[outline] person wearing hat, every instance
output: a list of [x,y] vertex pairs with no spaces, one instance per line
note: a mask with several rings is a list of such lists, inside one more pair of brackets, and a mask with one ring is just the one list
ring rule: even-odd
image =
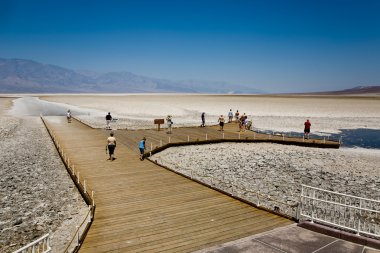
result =
[[109,156],[108,160],[112,160],[111,161],[115,160],[114,156],[114,152],[116,147],[116,137],[115,139],[114,134],[112,131],[110,134],[110,138],[109,136],[107,140],[107,145]]
[[145,147],[145,143],[146,139],[144,136],[141,141],[139,142],[140,158],[141,162],[144,158],[143,156],[144,156]]

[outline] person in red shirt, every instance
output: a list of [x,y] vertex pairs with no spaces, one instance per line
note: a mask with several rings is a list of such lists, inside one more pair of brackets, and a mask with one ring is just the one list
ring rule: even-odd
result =
[[307,139],[309,139],[309,135],[311,126],[311,124],[308,118],[307,120],[304,124],[305,128],[304,126],[304,137]]

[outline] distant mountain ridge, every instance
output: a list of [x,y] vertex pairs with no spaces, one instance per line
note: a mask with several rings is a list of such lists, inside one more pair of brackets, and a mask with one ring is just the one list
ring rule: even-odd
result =
[[173,81],[142,76],[127,72],[111,72],[102,74],[91,71],[77,71],[61,67],[55,65],[45,64],[30,60],[18,59],[0,59],[0,93],[85,93],[158,93],[163,92],[174,93],[178,92],[185,93],[208,93],[225,94],[262,93],[262,91],[253,88],[240,85],[234,85],[221,82],[187,81]]
[[315,92],[311,94],[324,95],[362,95],[367,94],[380,95],[380,86],[358,86],[353,88],[347,89],[334,91],[322,92]]

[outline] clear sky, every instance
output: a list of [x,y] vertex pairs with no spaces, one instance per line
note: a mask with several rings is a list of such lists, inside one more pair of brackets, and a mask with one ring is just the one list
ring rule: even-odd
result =
[[29,59],[73,69],[95,70],[100,72],[115,71],[128,71],[136,74],[173,80],[194,80],[223,81],[233,84],[249,85],[270,92],[286,92],[332,90],[348,88],[360,85],[380,85],[380,1],[376,0],[298,0],[267,0],[257,1],[233,0],[229,1],[217,0],[194,0],[153,1],[142,0],[126,1],[67,0],[61,1],[45,0],[0,0],[0,58],[14,58]]

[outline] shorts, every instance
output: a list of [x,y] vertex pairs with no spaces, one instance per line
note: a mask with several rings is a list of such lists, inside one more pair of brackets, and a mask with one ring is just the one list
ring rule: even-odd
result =
[[310,128],[305,128],[304,131],[304,133],[310,133]]
[[139,148],[140,152],[140,154],[142,154],[143,156],[144,152],[144,148]]
[[108,145],[108,150],[110,155],[113,155],[114,153],[114,152],[116,145]]
[[219,124],[222,128],[224,126],[224,122],[220,122]]

